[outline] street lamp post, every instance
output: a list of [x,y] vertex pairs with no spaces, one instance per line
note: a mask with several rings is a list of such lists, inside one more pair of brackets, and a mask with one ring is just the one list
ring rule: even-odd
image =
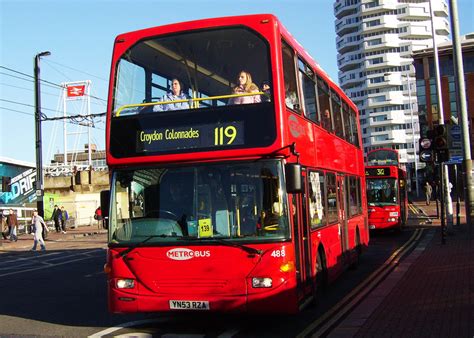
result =
[[43,202],[44,190],[43,183],[42,160],[42,144],[41,125],[42,117],[41,108],[40,75],[40,58],[43,56],[47,56],[51,54],[48,50],[44,52],[38,53],[35,57],[34,69],[35,83],[35,139],[36,161],[37,172],[36,173],[36,188],[37,206],[38,214],[44,218],[44,206]]
[[413,111],[413,107],[411,95],[411,83],[409,74],[405,74],[401,76],[408,78],[407,79],[407,83],[409,100],[410,110],[411,119],[412,131],[412,138],[413,146],[414,162],[415,174],[416,192],[416,196],[419,197],[419,189],[418,172],[418,168],[416,152],[416,145],[415,128]]

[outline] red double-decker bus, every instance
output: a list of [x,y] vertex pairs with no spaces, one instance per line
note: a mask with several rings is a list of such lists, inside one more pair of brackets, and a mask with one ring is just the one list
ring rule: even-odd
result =
[[369,240],[364,177],[364,166],[356,107],[328,77],[273,15],[250,15],[179,23],[122,34],[116,38],[113,53],[107,119],[107,161],[111,171],[110,209],[107,262],[109,310],[113,312],[199,311],[225,311],[294,313],[313,300],[321,285],[332,280],[348,266],[357,262],[358,256]]
[[392,149],[379,149],[368,152],[368,165],[366,168],[366,175],[367,197],[369,216],[369,229],[393,229],[400,230],[406,224],[408,213],[408,202],[406,188],[406,172],[399,166],[399,156],[397,151]]

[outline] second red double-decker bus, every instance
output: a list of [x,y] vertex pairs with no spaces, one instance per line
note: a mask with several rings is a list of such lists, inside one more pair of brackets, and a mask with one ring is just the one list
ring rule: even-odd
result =
[[406,190],[406,172],[399,167],[398,151],[391,149],[377,149],[368,153],[368,165],[365,170],[366,176],[367,197],[369,216],[369,229],[395,229],[399,230],[406,224],[408,212],[408,202]]
[[124,34],[116,37],[113,54],[107,120],[107,160],[112,173],[111,184],[107,265],[109,309],[113,312],[182,311],[225,311],[294,313],[310,302],[321,285],[334,279],[349,265],[357,262],[358,256],[369,240],[365,192],[364,167],[356,107],[330,79],[272,14],[200,20],[163,26]]

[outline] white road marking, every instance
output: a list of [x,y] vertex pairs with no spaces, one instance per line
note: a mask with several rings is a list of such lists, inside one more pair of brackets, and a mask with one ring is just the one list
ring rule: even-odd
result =
[[[69,260],[57,263],[46,263],[50,265],[45,266],[43,263],[42,266],[33,267],[28,269],[27,269],[19,271],[14,271],[0,274],[0,278],[1,277],[18,274],[26,272],[34,271],[39,270],[46,269],[57,266],[68,264],[75,262],[93,258],[97,257],[96,256],[90,255],[87,254],[90,252],[86,252],[79,255],[85,255],[86,257]],[[42,257],[47,256],[40,253],[38,257]],[[92,252],[97,250],[92,250],[94,251],[89,251]]]
[[[154,318],[156,319],[151,319],[141,320],[123,323],[118,325],[117,326],[106,329],[88,336],[90,338],[99,338],[104,336],[109,335],[114,332],[128,327],[132,327],[138,325],[146,324],[151,323],[156,323],[161,322],[167,319],[168,318]],[[126,336],[130,337],[129,333]]]
[[238,329],[234,328],[235,329],[230,329],[226,331],[219,335],[218,334],[218,338],[230,338],[237,334],[239,331]]
[[171,333],[167,334],[161,335],[162,338],[202,338],[206,336],[202,334],[178,334]]

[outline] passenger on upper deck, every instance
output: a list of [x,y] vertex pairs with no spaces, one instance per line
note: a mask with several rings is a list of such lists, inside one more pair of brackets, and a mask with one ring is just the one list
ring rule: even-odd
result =
[[[252,78],[250,73],[246,71],[241,71],[239,75],[238,81],[238,85],[233,89],[233,94],[255,93],[259,92],[259,88],[252,82]],[[256,103],[260,103],[261,101],[260,95],[250,95],[246,96],[233,97],[229,99],[228,104],[243,104]]]
[[298,110],[299,109],[298,104],[298,99],[295,90],[294,90],[290,88],[290,84],[289,82],[285,80],[285,102],[287,106],[288,107],[292,109]]
[[264,102],[270,102],[271,100],[271,94],[270,85],[268,81],[263,81],[261,86],[263,94],[261,96],[261,101]]
[[[165,102],[182,100],[189,100],[189,97],[182,91],[182,87],[181,82],[177,79],[173,77],[171,87],[171,91],[164,95],[161,102]],[[153,108],[153,112],[162,111],[189,109],[190,107],[188,101],[182,102],[170,103],[155,105]]]

